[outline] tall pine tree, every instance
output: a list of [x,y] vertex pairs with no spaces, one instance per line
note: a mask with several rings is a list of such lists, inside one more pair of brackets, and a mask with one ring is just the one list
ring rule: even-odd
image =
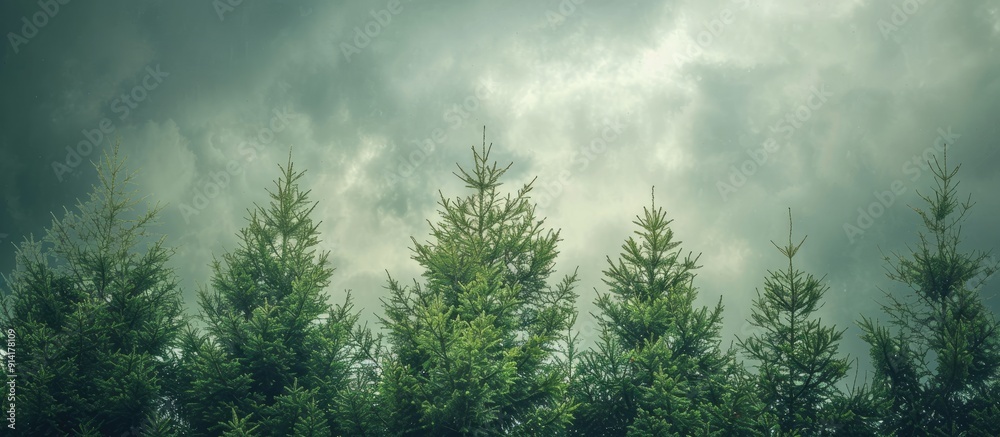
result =
[[555,435],[562,432],[571,417],[573,405],[566,397],[568,375],[555,357],[575,316],[574,274],[551,286],[547,281],[553,271],[559,232],[543,229],[543,220],[536,219],[530,197],[531,183],[524,186],[514,195],[501,196],[500,179],[508,169],[489,163],[490,148],[485,147],[485,130],[482,150],[473,149],[474,170],[470,173],[460,167],[458,176],[472,192],[469,196],[450,200],[440,195],[440,222],[430,227],[433,240],[422,244],[413,239],[413,257],[424,269],[425,283],[406,287],[389,278],[390,297],[384,301],[384,322],[392,354],[383,371],[382,404],[389,412],[386,421],[395,435]]
[[806,238],[795,245],[792,240],[791,213],[789,209],[789,239],[787,245],[781,247],[772,242],[788,262],[786,270],[770,271],[765,281],[764,291],[754,300],[750,324],[764,331],[747,338],[738,340],[741,348],[758,363],[758,382],[766,411],[776,417],[778,426],[783,434],[820,435],[835,431],[840,418],[833,405],[840,395],[836,385],[846,374],[849,367],[848,359],[838,355],[839,343],[844,331],[824,324],[812,315],[820,306],[827,287],[818,279],[795,268],[793,260]]
[[732,353],[721,351],[719,335],[722,321],[722,300],[713,308],[695,306],[697,291],[693,284],[697,259],[681,253],[665,212],[654,203],[636,220],[638,240],[630,237],[624,242],[622,256],[616,263],[609,258],[604,281],[610,289],[609,293],[599,295],[596,304],[600,311],[601,338],[596,349],[584,352],[579,363],[573,395],[581,404],[575,415],[572,433],[580,435],[737,435],[753,433],[755,400],[745,374]]
[[869,343],[876,372],[875,384],[889,400],[890,405],[880,423],[886,433],[900,435],[1000,435],[1000,423],[997,419],[1000,385],[1000,326],[994,316],[983,304],[979,293],[985,281],[995,273],[1000,265],[989,260],[989,253],[978,251],[960,252],[961,223],[972,206],[971,196],[963,203],[957,196],[957,182],[952,181],[960,168],[948,169],[946,152],[942,164],[935,159],[931,168],[937,182],[933,196],[920,195],[927,204],[927,209],[914,208],[922,220],[924,230],[919,233],[919,243],[908,257],[897,253],[885,257],[888,278],[909,288],[909,292],[902,296],[886,292],[887,303],[881,306],[889,318],[887,326],[865,317],[860,323],[865,341]]
[[354,342],[357,314],[353,313],[349,295],[344,305],[330,305],[325,291],[333,271],[328,262],[329,252],[317,252],[319,241],[318,225],[309,217],[316,205],[308,200],[309,191],[299,189],[299,181],[305,172],[295,172],[290,157],[272,193],[270,205],[249,210],[248,226],[240,231],[240,247],[214,262],[211,289],[199,290],[201,317],[207,326],[207,336],[188,328],[183,338],[181,366],[184,377],[177,382],[179,407],[191,435],[237,434],[252,430],[255,435],[304,435],[353,434],[352,417],[357,415],[344,406],[359,405],[351,399],[364,394],[349,390],[361,360]]
[[2,325],[14,333],[16,376],[9,379],[15,383],[16,397],[12,405],[4,395],[3,410],[14,409],[15,429],[27,435],[128,435],[139,429],[155,430],[166,436],[172,432],[170,405],[164,390],[164,379],[169,379],[171,350],[176,345],[182,324],[182,297],[173,271],[166,265],[173,251],[147,233],[160,208],[141,208],[128,187],[133,183],[115,144],[112,154],[105,154],[97,166],[99,184],[92,189],[88,202],[78,202],[76,212],[66,210],[62,218],[55,218],[43,241],[29,240],[21,244],[16,254],[17,267],[6,281],[11,291],[2,301]]

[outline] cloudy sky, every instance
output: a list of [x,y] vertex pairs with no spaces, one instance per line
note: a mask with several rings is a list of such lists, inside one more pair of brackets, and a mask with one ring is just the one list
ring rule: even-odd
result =
[[[943,2],[938,0],[810,2],[790,1],[580,1],[453,2],[408,0],[345,2],[272,0],[43,2],[2,2],[0,28],[5,35],[0,76],[0,272],[13,269],[13,244],[30,234],[41,235],[53,216],[86,195],[97,174],[89,162],[108,149],[108,140],[119,136],[141,194],[165,205],[157,231],[167,234],[192,314],[196,289],[208,284],[211,258],[234,248],[248,208],[262,202],[290,151],[318,205],[315,214],[336,270],[330,292],[338,301],[349,288],[369,321],[379,309],[387,272],[404,281],[420,276],[419,266],[410,259],[410,236],[427,239],[427,219],[436,219],[438,189],[450,198],[468,194],[452,172],[473,162],[470,147],[481,145],[484,125],[494,160],[513,164],[506,181],[511,190],[537,176],[534,194],[547,225],[561,230],[559,274],[580,268],[580,327],[586,342],[597,337],[590,315],[608,254],[615,259],[656,186],[656,203],[664,207],[685,250],[701,253],[700,302],[725,304],[724,343],[748,332],[749,307],[768,270],[786,266],[770,241],[787,242],[787,208],[793,209],[795,239],[809,235],[796,261],[804,271],[824,277],[829,289],[821,317],[847,329],[842,349],[868,363],[855,321],[862,315],[878,316],[879,289],[899,290],[885,278],[880,251],[904,250],[916,241],[916,190],[929,191],[934,183],[924,163],[949,143],[949,162],[962,164],[960,192],[978,202],[964,228],[967,249],[1000,249],[1000,178],[997,115],[1000,109],[1000,8],[996,1]],[[992,281],[983,292],[995,310],[1000,281]]]

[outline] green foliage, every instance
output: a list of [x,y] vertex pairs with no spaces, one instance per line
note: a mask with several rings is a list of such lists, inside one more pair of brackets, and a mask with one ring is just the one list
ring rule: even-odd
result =
[[721,433],[731,435],[749,431],[752,422],[753,394],[743,383],[732,353],[723,353],[719,347],[719,332],[722,321],[722,301],[712,309],[694,307],[697,291],[693,284],[697,258],[682,256],[664,211],[656,207],[654,201],[653,208],[644,208],[644,215],[636,220],[638,241],[630,236],[624,244],[621,257],[616,264],[609,257],[604,282],[611,288],[609,293],[599,295],[596,304],[602,311],[600,318],[602,333],[597,349],[582,353],[572,394],[581,402],[573,427],[574,434],[584,435],[710,435]]
[[251,376],[242,372],[242,367],[238,361],[230,359],[216,341],[201,335],[191,327],[184,332],[181,345],[182,355],[181,366],[184,370],[185,378],[179,381],[177,397],[182,417],[188,424],[193,434],[198,429],[207,434],[220,433],[222,424],[232,417],[232,411],[247,411],[253,408],[256,400],[251,393]]
[[284,435],[307,436],[329,435],[330,429],[326,416],[316,401],[317,389],[309,390],[299,387],[297,379],[284,395],[278,396],[274,404],[268,408],[266,414],[268,427],[273,435]]
[[304,173],[295,173],[290,160],[277,182],[268,208],[260,207],[250,211],[248,226],[240,231],[240,247],[213,263],[212,289],[198,291],[203,319],[207,326],[207,336],[190,329],[185,335],[181,355],[184,376],[177,384],[178,405],[191,435],[215,435],[220,432],[268,435],[290,435],[297,430],[319,433],[337,430],[341,423],[338,406],[347,398],[359,395],[346,390],[360,359],[353,340],[357,317],[353,312],[349,295],[345,304],[334,307],[327,303],[326,288],[333,270],[328,264],[328,252],[318,252],[318,224],[309,217],[316,205],[308,203],[308,191],[299,190],[298,182]]
[[574,274],[552,287],[546,282],[553,270],[558,232],[542,230],[543,220],[536,220],[529,196],[531,184],[524,185],[515,196],[500,197],[499,180],[507,169],[488,164],[489,151],[484,140],[482,151],[473,150],[476,169],[470,174],[460,167],[459,178],[474,192],[467,197],[450,200],[441,195],[440,223],[430,226],[434,242],[420,243],[414,239],[413,257],[424,269],[425,284],[404,287],[390,277],[383,321],[393,353],[385,362],[380,403],[390,411],[386,421],[391,432],[406,435],[552,435],[560,433],[570,419],[574,405],[566,397],[566,368],[557,361],[555,352],[575,318]]
[[844,331],[813,318],[827,289],[818,279],[795,268],[793,261],[805,239],[793,245],[790,212],[788,245],[775,245],[788,262],[786,269],[770,271],[754,302],[750,323],[760,331],[737,344],[758,370],[750,373],[733,351],[719,348],[723,305],[696,307],[698,257],[683,253],[663,210],[654,203],[633,221],[638,228],[603,272],[608,291],[598,295],[600,339],[592,350],[577,350],[575,272],[552,283],[559,235],[536,217],[529,184],[502,196],[499,182],[509,168],[490,163],[484,133],[483,149],[473,149],[474,169],[456,173],[472,194],[449,200],[439,193],[439,221],[430,225],[430,242],[413,241],[413,258],[423,269],[423,281],[404,286],[389,276],[382,319],[385,337],[360,325],[349,294],[341,305],[330,304],[326,291],[333,273],[311,216],[315,208],[288,158],[267,206],[251,209],[237,248],[213,262],[210,286],[198,291],[203,330],[184,319],[176,276],[166,265],[173,252],[146,232],[160,209],[136,207],[117,147],[98,164],[99,184],[85,201],[53,223],[42,242],[28,239],[16,249],[17,266],[6,280],[11,292],[0,301],[0,319],[16,338],[17,427],[28,435],[264,436],[505,435],[669,436],[810,435],[1000,435],[1000,326],[978,295],[985,281],[1000,269],[985,252],[959,252],[961,224],[972,203],[959,201],[947,162],[931,167],[938,183],[926,210],[916,209],[925,227],[912,254],[885,256],[889,278],[910,288],[907,295],[887,294],[885,323],[864,316],[860,323],[876,371],[873,380],[842,393],[836,386],[851,366],[837,351]]
[[[159,210],[155,207],[142,210],[128,190],[133,175],[126,173],[116,145],[112,154],[106,154],[97,166],[99,185],[94,187],[87,202],[78,202],[76,212],[65,211],[62,219],[55,218],[43,241],[26,240],[16,252],[17,267],[6,280],[11,291],[2,301],[2,325],[14,329],[17,347],[17,427],[36,435],[123,435],[143,426],[147,417],[155,417],[166,407],[163,377],[169,373],[172,348],[182,327],[182,300],[173,271],[165,265],[173,252],[147,233]],[[3,407],[6,412],[9,404],[5,395]]]
[[141,435],[145,437],[181,437],[179,424],[175,421],[175,416],[163,414],[156,414],[150,417],[142,428],[135,429],[132,435]]
[[932,170],[935,176],[936,186],[933,196],[920,196],[927,204],[927,210],[914,208],[922,220],[925,231],[919,232],[919,244],[908,257],[897,253],[885,257],[888,278],[907,286],[911,292],[902,297],[886,292],[888,302],[881,307],[890,317],[887,326],[865,317],[860,323],[865,341],[869,343],[876,372],[875,384],[886,395],[889,404],[881,422],[884,432],[902,435],[1000,435],[1000,426],[996,422],[998,383],[1000,379],[1000,335],[997,321],[982,303],[979,292],[984,282],[997,271],[1000,264],[990,262],[988,253],[976,251],[965,253],[959,251],[961,224],[972,205],[970,200],[961,203],[957,197],[957,183],[952,183],[959,167],[948,170],[946,153],[943,165],[935,160]]
[[243,417],[239,417],[235,409],[231,409],[232,417],[230,421],[224,423],[222,427],[223,430],[222,437],[255,437],[260,435],[257,431],[260,425],[253,425],[250,420],[253,414],[251,413]]
[[573,396],[581,403],[574,416],[573,433],[579,435],[585,434],[597,436],[606,435],[624,435],[628,426],[634,419],[638,408],[639,388],[632,380],[632,367],[633,361],[616,336],[604,330],[595,349],[583,352],[578,366],[575,383],[571,387]]
[[748,356],[757,361],[758,379],[762,399],[768,412],[776,416],[782,433],[798,432],[804,435],[822,435],[836,428],[837,416],[829,405],[840,394],[834,385],[843,378],[849,368],[848,358],[838,358],[839,342],[844,331],[826,325],[811,316],[820,306],[821,299],[827,289],[818,278],[795,269],[793,259],[806,239],[794,245],[792,241],[791,213],[789,209],[789,240],[786,246],[773,245],[788,259],[787,270],[769,271],[764,288],[754,301],[750,324],[764,331],[738,342]]

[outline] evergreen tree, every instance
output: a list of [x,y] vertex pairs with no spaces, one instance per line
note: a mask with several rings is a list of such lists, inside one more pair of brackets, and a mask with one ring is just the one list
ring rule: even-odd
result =
[[1000,334],[995,316],[982,304],[979,292],[986,279],[993,275],[1000,265],[989,260],[989,252],[959,252],[961,224],[972,205],[971,196],[963,203],[957,197],[957,184],[953,179],[959,168],[948,169],[946,152],[943,165],[936,160],[931,167],[937,185],[932,196],[920,196],[927,204],[927,210],[914,208],[922,220],[925,231],[919,232],[919,245],[910,255],[885,256],[888,278],[904,285],[912,292],[900,297],[886,291],[887,303],[881,306],[890,317],[887,326],[864,317],[860,323],[865,341],[869,343],[876,372],[875,384],[889,400],[887,412],[880,422],[885,432],[898,435],[1000,435],[997,417],[1000,387]]
[[309,217],[316,205],[308,201],[309,192],[300,190],[298,183],[304,172],[295,172],[290,159],[276,185],[268,208],[259,206],[249,212],[248,226],[239,232],[240,246],[213,263],[212,290],[199,290],[202,319],[207,325],[207,336],[188,328],[183,338],[181,365],[184,377],[177,383],[179,407],[192,435],[205,435],[253,433],[260,435],[291,435],[299,429],[315,434],[346,433],[342,418],[353,415],[340,406],[359,404],[344,400],[364,394],[347,390],[360,363],[353,330],[358,316],[353,313],[349,295],[343,305],[330,305],[325,290],[333,271],[328,262],[329,252],[317,252],[319,223]]
[[[163,385],[170,371],[170,349],[175,346],[182,324],[182,297],[173,271],[166,264],[173,252],[164,245],[164,239],[153,239],[147,230],[154,223],[159,207],[143,208],[128,189],[132,182],[116,144],[110,156],[107,152],[96,166],[100,185],[93,187],[87,202],[77,202],[77,212],[65,211],[62,219],[56,217],[42,242],[30,239],[21,244],[16,253],[17,267],[6,280],[11,292],[2,300],[2,325],[14,335],[16,368],[14,372],[16,429],[28,435],[125,435],[151,424],[161,432],[171,416]],[[3,411],[13,407],[4,395]]]
[[698,290],[693,286],[697,257],[683,256],[664,212],[654,203],[636,220],[638,240],[628,237],[617,264],[607,257],[609,268],[604,273],[610,293],[599,295],[596,304],[600,310],[601,339],[596,349],[582,353],[573,394],[582,403],[575,416],[573,433],[581,435],[735,435],[751,433],[756,402],[746,376],[733,353],[720,351],[719,336],[722,320],[722,300],[713,308],[693,306]]
[[543,229],[544,220],[537,220],[529,198],[530,182],[512,196],[501,197],[499,180],[508,169],[488,164],[490,149],[485,146],[485,130],[482,151],[473,150],[475,168],[471,174],[460,167],[458,176],[473,192],[467,197],[450,200],[440,194],[440,223],[431,225],[432,242],[420,243],[413,239],[413,259],[423,267],[426,283],[405,287],[389,277],[390,297],[384,301],[384,324],[392,354],[384,366],[381,403],[389,412],[386,422],[395,435],[557,435],[571,419],[573,404],[566,398],[567,374],[555,355],[575,316],[574,273],[553,286],[546,282],[553,271],[559,232]]
[[244,417],[238,417],[236,410],[232,409],[232,418],[229,422],[224,423],[222,427],[223,430],[222,437],[255,437],[259,435],[257,431],[260,425],[255,425],[250,422],[250,418],[254,415],[251,413]]
[[841,396],[835,384],[843,378],[849,368],[849,360],[838,356],[839,343],[844,331],[824,324],[811,316],[820,306],[827,287],[818,279],[795,268],[793,260],[806,238],[795,245],[792,241],[791,213],[789,209],[789,241],[784,247],[771,242],[788,260],[787,270],[770,271],[765,281],[763,295],[758,289],[758,297],[754,300],[750,323],[764,332],[737,341],[745,353],[758,362],[758,381],[762,400],[768,411],[774,415],[783,434],[820,435],[835,431],[841,418],[831,404]]

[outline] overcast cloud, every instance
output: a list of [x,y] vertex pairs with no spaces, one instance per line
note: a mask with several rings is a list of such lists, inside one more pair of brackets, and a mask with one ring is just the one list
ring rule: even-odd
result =
[[[499,164],[514,162],[504,186],[511,190],[537,176],[534,194],[548,225],[561,230],[559,273],[579,267],[580,327],[587,343],[596,337],[590,315],[608,255],[617,260],[623,240],[635,230],[632,220],[649,204],[652,185],[684,249],[700,254],[700,302],[725,304],[724,344],[747,332],[750,303],[768,270],[784,267],[782,256],[769,242],[787,240],[787,207],[793,210],[795,239],[810,236],[796,260],[801,269],[824,278],[830,288],[821,317],[848,329],[841,349],[867,363],[867,348],[858,338],[859,315],[879,316],[880,289],[899,289],[885,278],[880,251],[904,250],[916,240],[916,190],[928,193],[934,180],[921,162],[948,141],[950,163],[962,163],[959,191],[977,202],[964,229],[967,249],[1000,249],[1000,180],[997,115],[1000,109],[1000,4],[994,1],[628,1],[564,0],[499,2],[389,1],[362,2],[222,0],[196,2],[43,0],[0,3],[0,30],[4,35],[0,78],[0,272],[13,269],[13,242],[42,233],[56,214],[86,195],[97,176],[89,162],[108,149],[108,139],[120,136],[130,169],[138,169],[137,190],[165,206],[158,229],[178,251],[173,259],[193,315],[196,289],[209,283],[211,258],[234,248],[248,208],[263,201],[289,151],[319,206],[314,213],[336,270],[330,292],[338,302],[349,288],[369,321],[379,311],[387,273],[407,282],[422,272],[410,257],[411,235],[423,242],[436,215],[438,189],[448,198],[468,194],[451,171],[472,164],[470,147],[481,144],[483,125]],[[996,312],[1000,280],[982,290]]]

